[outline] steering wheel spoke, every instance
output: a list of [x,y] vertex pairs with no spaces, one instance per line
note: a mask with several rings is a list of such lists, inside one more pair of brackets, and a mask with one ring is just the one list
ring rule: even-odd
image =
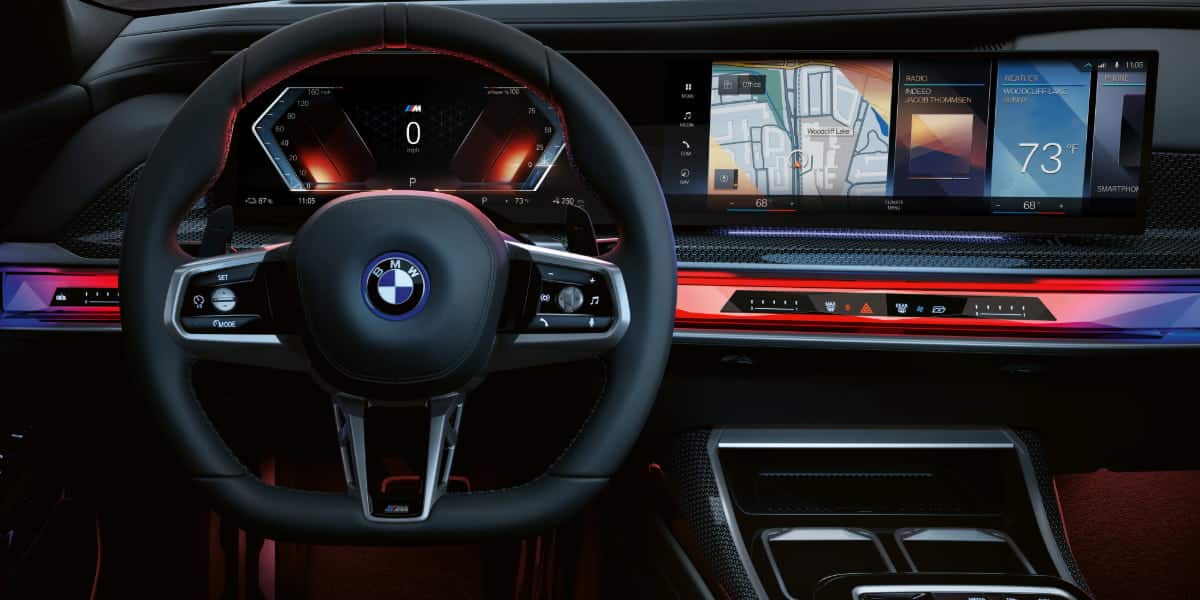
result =
[[[364,517],[375,522],[401,522],[422,521],[428,518],[436,502],[446,492],[454,456],[465,398],[463,393],[456,392],[424,399],[409,401],[389,401],[370,399],[343,393],[333,394],[333,405],[343,466],[348,490],[359,496]],[[382,458],[383,454],[395,456],[410,463],[411,476],[390,474]],[[427,436],[420,435],[419,421],[423,417],[428,421]],[[368,439],[368,420],[372,436]]]
[[597,258],[511,241],[507,245],[511,262],[509,286],[501,331],[488,369],[496,371],[577,360],[601,355],[615,347],[627,331],[630,321],[629,301],[621,269],[611,262]]
[[165,326],[178,344],[194,358],[296,371],[306,370],[308,364],[299,336],[293,333],[294,325],[287,309],[288,294],[283,259],[289,245],[281,244],[267,248],[196,260],[179,266],[171,277],[164,314]]

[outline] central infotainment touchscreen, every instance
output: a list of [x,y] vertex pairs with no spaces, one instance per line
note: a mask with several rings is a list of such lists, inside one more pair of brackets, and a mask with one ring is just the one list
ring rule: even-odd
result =
[[668,94],[668,120],[660,172],[676,221],[682,224],[771,224],[866,225],[887,224],[992,227],[999,229],[1128,231],[1138,229],[1149,150],[1155,55],[1148,52],[1066,55],[998,53],[865,56],[714,57],[679,70]]

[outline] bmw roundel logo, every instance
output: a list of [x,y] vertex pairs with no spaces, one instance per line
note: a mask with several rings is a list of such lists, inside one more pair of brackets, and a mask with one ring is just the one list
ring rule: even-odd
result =
[[427,299],[428,275],[423,265],[413,256],[398,252],[390,252],[373,259],[368,265],[362,280],[362,288],[364,299],[367,305],[376,315],[389,320],[402,320],[413,316],[423,308]]

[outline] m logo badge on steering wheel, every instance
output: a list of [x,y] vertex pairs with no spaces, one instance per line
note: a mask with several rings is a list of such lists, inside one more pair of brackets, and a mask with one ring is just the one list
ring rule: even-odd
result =
[[362,290],[364,299],[367,305],[376,315],[389,320],[404,320],[416,314],[423,308],[427,297],[428,274],[422,264],[414,257],[405,253],[391,252],[377,257],[368,264],[362,279]]

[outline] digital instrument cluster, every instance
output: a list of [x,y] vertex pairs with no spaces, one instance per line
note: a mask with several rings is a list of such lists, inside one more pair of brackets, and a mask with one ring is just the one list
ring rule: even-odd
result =
[[244,110],[238,123],[238,151],[235,202],[241,221],[257,222],[290,217],[298,221],[324,203],[343,194],[369,190],[424,190],[456,194],[487,210],[520,221],[561,221],[561,211],[570,206],[588,207],[590,196],[566,161],[564,129],[556,109],[539,94],[490,70],[452,57],[408,52],[378,52],[341,58],[306,71],[266,94]]

